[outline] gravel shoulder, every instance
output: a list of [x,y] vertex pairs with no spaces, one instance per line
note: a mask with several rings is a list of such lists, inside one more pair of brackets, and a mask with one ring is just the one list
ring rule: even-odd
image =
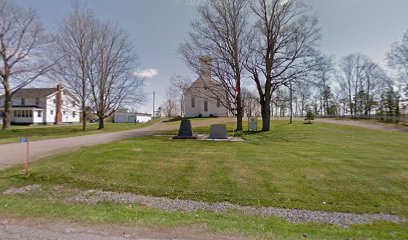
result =
[[[179,211],[184,212],[211,211],[217,213],[225,213],[229,211],[237,210],[248,216],[277,217],[281,218],[293,223],[326,223],[333,224],[344,227],[357,224],[368,224],[374,221],[387,221],[397,223],[402,223],[407,220],[396,215],[384,214],[366,214],[348,213],[319,211],[270,207],[241,206],[227,202],[222,202],[212,203],[199,201],[178,199],[172,199],[165,197],[156,197],[139,195],[131,193],[124,193],[96,190],[84,190],[72,189],[61,186],[53,186],[51,191],[61,202],[89,204],[91,205],[106,202],[130,205],[137,204],[145,207],[159,209],[164,211],[173,212]],[[2,193],[5,195],[20,195],[29,194],[32,192],[41,193],[43,190],[41,185],[31,185],[19,188],[12,188]],[[61,199],[60,195],[66,196]]]

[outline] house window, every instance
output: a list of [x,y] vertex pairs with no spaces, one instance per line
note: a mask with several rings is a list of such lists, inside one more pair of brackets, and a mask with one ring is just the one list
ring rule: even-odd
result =
[[33,116],[33,111],[29,110],[17,110],[13,112],[14,116],[14,117],[21,118],[32,118]]
[[23,105],[25,105],[25,99],[23,98],[21,98],[21,105],[25,106]]
[[207,112],[208,112],[208,102],[206,99],[204,102],[204,111]]
[[36,105],[38,106],[40,103],[40,99],[38,98],[36,98]]
[[195,97],[192,97],[192,101],[191,102],[192,104],[192,108],[195,108]]
[[76,104],[73,100],[72,103],[72,107],[76,107]]
[[37,117],[42,117],[42,112],[40,111],[37,112]]
[[63,115],[65,116],[66,115],[66,111],[63,111]]
[[57,100],[55,99],[53,99],[53,103],[56,104]]
[[76,117],[76,113],[75,110],[72,114],[72,117],[75,118]]
[[50,115],[53,115],[54,113],[54,111],[52,110],[50,110]]
[[217,108],[220,108],[221,106],[221,102],[220,98],[217,98]]

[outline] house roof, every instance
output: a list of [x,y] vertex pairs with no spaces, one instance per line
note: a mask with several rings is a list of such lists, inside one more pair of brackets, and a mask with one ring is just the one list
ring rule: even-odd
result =
[[12,108],[18,108],[16,109],[21,108],[36,109],[42,109],[43,111],[43,108],[39,106],[35,105],[13,105]]
[[39,98],[44,98],[56,92],[57,92],[57,88],[22,88],[24,89],[20,89],[17,93],[15,93],[13,97],[20,98],[26,98],[30,99]]
[[[23,88],[16,92],[13,96],[13,98],[24,98],[29,99],[44,98],[52,95],[57,93],[57,88]],[[68,94],[72,97],[79,103],[79,99],[67,89],[63,88],[62,91],[64,91],[64,93]],[[0,98],[4,97],[4,95],[0,95]]]
[[[36,105],[13,105],[12,108],[13,110],[18,109],[29,109],[44,110],[43,108]],[[2,109],[3,111],[4,107],[0,107],[0,109]]]
[[152,114],[144,113],[137,113],[137,116],[141,116],[150,117],[152,116]]

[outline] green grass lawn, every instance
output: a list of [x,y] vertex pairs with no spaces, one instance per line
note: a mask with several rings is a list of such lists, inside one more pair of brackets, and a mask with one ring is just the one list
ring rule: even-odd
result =
[[[0,172],[0,192],[12,186],[22,186],[35,183],[47,185],[63,185],[75,188],[130,192],[148,195],[216,202],[225,201],[241,205],[264,206],[362,213],[389,213],[408,218],[408,134],[321,123],[306,125],[299,122],[290,125],[282,121],[274,121],[270,133],[242,134],[246,142],[241,143],[171,140],[167,137],[149,137],[133,139],[83,149],[77,152],[51,157],[33,164],[31,177],[21,177],[21,168],[13,168]],[[192,213],[167,213],[140,207],[130,210],[121,205],[103,204],[95,206],[73,205],[47,200],[46,196],[0,196],[0,209],[0,213],[23,215],[26,209],[32,215],[53,217],[64,216],[78,220],[110,222],[131,222],[158,225],[175,226],[185,224],[205,223],[215,230],[238,231],[255,236],[278,238],[300,238],[304,232],[319,239],[372,238],[408,238],[408,224],[378,223],[356,226],[346,229],[326,224],[291,224],[276,218],[250,217],[237,213],[220,214],[201,212],[197,216]],[[199,128],[196,132],[207,132],[209,128]]]
[[33,141],[38,140],[69,137],[101,133],[105,132],[109,132],[129,130],[144,127],[156,122],[158,121],[152,121],[148,123],[133,124],[135,123],[123,123],[117,124],[109,123],[105,124],[105,129],[101,130],[98,130],[98,124],[87,124],[87,131],[82,131],[82,125],[73,125],[51,126],[33,126],[29,127],[25,126],[13,126],[13,130],[5,131],[0,130],[0,144],[18,142],[19,138],[28,138]]

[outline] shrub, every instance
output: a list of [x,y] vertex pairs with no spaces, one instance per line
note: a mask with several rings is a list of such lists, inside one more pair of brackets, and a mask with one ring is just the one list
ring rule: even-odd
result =
[[305,123],[309,124],[312,124],[312,122],[310,121],[314,120],[314,115],[313,111],[309,109],[310,110],[307,110],[305,121],[309,121]]

